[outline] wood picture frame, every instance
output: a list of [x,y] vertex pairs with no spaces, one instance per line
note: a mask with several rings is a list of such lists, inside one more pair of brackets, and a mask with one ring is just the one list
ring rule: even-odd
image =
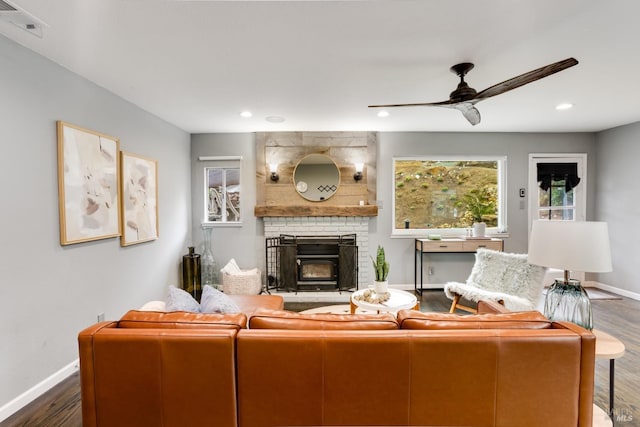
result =
[[120,142],[118,138],[83,128],[61,121],[57,121],[58,167],[59,215],[60,223],[60,244],[66,245],[120,236],[119,181],[120,177],[118,155]]
[[156,240],[159,235],[158,212],[158,194],[157,161],[128,152],[122,151],[120,155],[121,173],[121,197],[120,204],[122,212],[121,246],[126,246]]

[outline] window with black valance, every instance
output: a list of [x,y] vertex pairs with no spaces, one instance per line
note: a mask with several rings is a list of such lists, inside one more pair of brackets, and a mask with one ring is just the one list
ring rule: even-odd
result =
[[551,186],[553,181],[565,181],[565,190],[568,192],[579,184],[580,178],[577,174],[577,163],[539,163],[537,166],[537,181],[542,190],[547,191]]

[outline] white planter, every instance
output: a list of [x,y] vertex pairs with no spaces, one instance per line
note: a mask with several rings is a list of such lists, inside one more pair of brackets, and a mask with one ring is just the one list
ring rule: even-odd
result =
[[474,223],[473,226],[473,237],[484,237],[485,235],[486,229],[486,225],[483,221],[478,223]]
[[374,289],[377,294],[379,294],[387,292],[388,288],[388,281],[381,281],[383,282],[374,281]]

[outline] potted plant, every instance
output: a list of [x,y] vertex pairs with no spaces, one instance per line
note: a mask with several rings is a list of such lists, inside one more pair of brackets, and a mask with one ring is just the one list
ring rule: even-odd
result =
[[485,215],[495,214],[496,210],[496,204],[490,192],[486,187],[481,189],[473,189],[463,196],[462,202],[465,206],[467,211],[465,216],[470,216],[472,220],[473,230],[473,237],[482,237],[485,235],[486,225],[483,219]]
[[388,283],[387,279],[389,271],[389,263],[386,261],[385,256],[384,248],[378,245],[376,258],[372,258],[375,276],[374,287],[375,291],[379,294],[387,292],[388,287]]

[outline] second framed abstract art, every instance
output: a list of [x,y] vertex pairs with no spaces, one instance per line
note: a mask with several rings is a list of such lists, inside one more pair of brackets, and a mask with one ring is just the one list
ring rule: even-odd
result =
[[131,153],[121,151],[121,201],[122,217],[121,246],[127,246],[157,239],[159,234],[158,215],[158,194],[157,171],[157,161]]

